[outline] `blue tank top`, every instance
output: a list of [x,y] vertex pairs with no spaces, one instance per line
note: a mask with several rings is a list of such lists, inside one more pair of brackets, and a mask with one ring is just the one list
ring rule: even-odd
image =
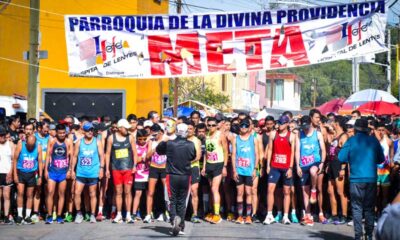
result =
[[236,138],[236,169],[239,175],[246,176],[252,176],[252,173],[255,167],[255,152],[254,137],[252,133],[249,138],[246,140],[242,140],[239,135]]
[[17,169],[22,172],[27,173],[34,172],[38,170],[38,154],[39,156],[38,149],[38,143],[35,143],[35,146],[32,152],[31,151],[30,153],[26,147],[26,142],[22,140],[22,148],[17,161]]
[[321,161],[320,146],[317,134],[317,130],[314,130],[312,135],[311,136],[307,136],[302,130],[300,133],[300,167],[307,167],[315,163],[319,163]]
[[89,178],[97,178],[99,174],[100,168],[100,162],[98,150],[97,142],[96,138],[93,138],[91,143],[86,145],[84,137],[83,139],[82,137],[80,144],[79,152],[77,161],[77,165],[76,176],[80,177]]
[[49,171],[52,172],[63,173],[67,173],[69,165],[69,160],[67,154],[67,148],[65,142],[64,142],[60,144],[56,141],[53,146],[53,149],[51,155],[51,161],[49,165]]
[[48,142],[50,137],[48,136],[50,135],[44,136],[46,137],[42,137],[39,135],[40,134],[36,132],[35,135],[37,142],[41,145],[42,149],[42,162],[44,163],[46,161],[47,151]]

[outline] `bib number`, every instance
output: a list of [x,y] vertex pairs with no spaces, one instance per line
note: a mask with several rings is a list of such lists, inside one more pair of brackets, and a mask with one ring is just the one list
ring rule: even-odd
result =
[[314,155],[310,155],[312,156],[302,156],[301,159],[302,166],[307,166],[313,164],[315,161]]
[[157,165],[161,165],[165,163],[166,161],[166,156],[164,155],[159,156],[161,155],[153,155],[153,162],[157,164]]
[[81,157],[80,161],[80,165],[83,166],[91,166],[92,164],[92,158],[90,157]]
[[34,167],[34,160],[26,159],[24,159],[23,162],[23,168],[26,169],[33,169]]
[[287,155],[281,154],[275,154],[275,162],[279,164],[286,164],[287,162]]
[[129,155],[128,149],[126,148],[124,149],[119,149],[115,150],[115,155],[117,160],[118,159],[127,158]]
[[250,167],[250,159],[248,158],[238,158],[238,166],[244,168]]
[[68,166],[68,160],[66,159],[57,159],[59,160],[54,160],[54,164],[56,168],[67,168]]
[[218,154],[213,152],[209,152],[208,154],[207,152],[207,160],[210,161],[218,161]]

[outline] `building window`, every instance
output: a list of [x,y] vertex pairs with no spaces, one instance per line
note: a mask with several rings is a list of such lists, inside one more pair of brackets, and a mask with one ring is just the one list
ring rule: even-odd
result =
[[273,100],[278,101],[283,101],[284,99],[284,81],[280,79],[281,80],[275,80],[275,86],[274,84],[275,90],[274,88],[275,92],[274,90],[275,95],[275,99]]
[[266,88],[266,93],[265,95],[267,99],[271,99],[271,80],[267,79],[266,82],[266,86],[265,90]]

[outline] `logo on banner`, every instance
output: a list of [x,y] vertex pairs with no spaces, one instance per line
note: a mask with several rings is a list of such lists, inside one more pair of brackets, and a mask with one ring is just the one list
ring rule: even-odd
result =
[[90,38],[79,43],[79,50],[80,60],[86,60],[91,59],[95,57],[96,59],[96,64],[102,64],[108,60],[111,55],[111,58],[115,58],[118,51],[121,51],[126,48],[127,49],[130,47],[127,41],[120,40],[116,40],[115,36],[111,39],[107,39],[101,40],[99,35],[95,37]]

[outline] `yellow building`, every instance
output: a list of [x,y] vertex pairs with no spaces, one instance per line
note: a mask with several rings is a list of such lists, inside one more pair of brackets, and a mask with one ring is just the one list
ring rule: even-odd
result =
[[[144,116],[151,110],[162,111],[163,97],[168,95],[168,79],[126,79],[104,78],[78,78],[69,76],[64,26],[64,15],[72,14],[79,15],[127,15],[150,14],[168,14],[169,1],[137,0],[120,0],[116,1],[102,0],[65,0],[61,1],[49,0],[40,0],[40,50],[48,50],[48,59],[40,59],[39,80],[39,106],[53,117],[57,119],[66,114],[84,115],[95,115],[105,112],[113,116],[119,117],[134,113],[140,116]],[[0,4],[0,43],[0,95],[11,95],[15,93],[27,96],[28,70],[28,61],[23,59],[23,52],[29,50],[29,0],[13,0],[8,5]]]

